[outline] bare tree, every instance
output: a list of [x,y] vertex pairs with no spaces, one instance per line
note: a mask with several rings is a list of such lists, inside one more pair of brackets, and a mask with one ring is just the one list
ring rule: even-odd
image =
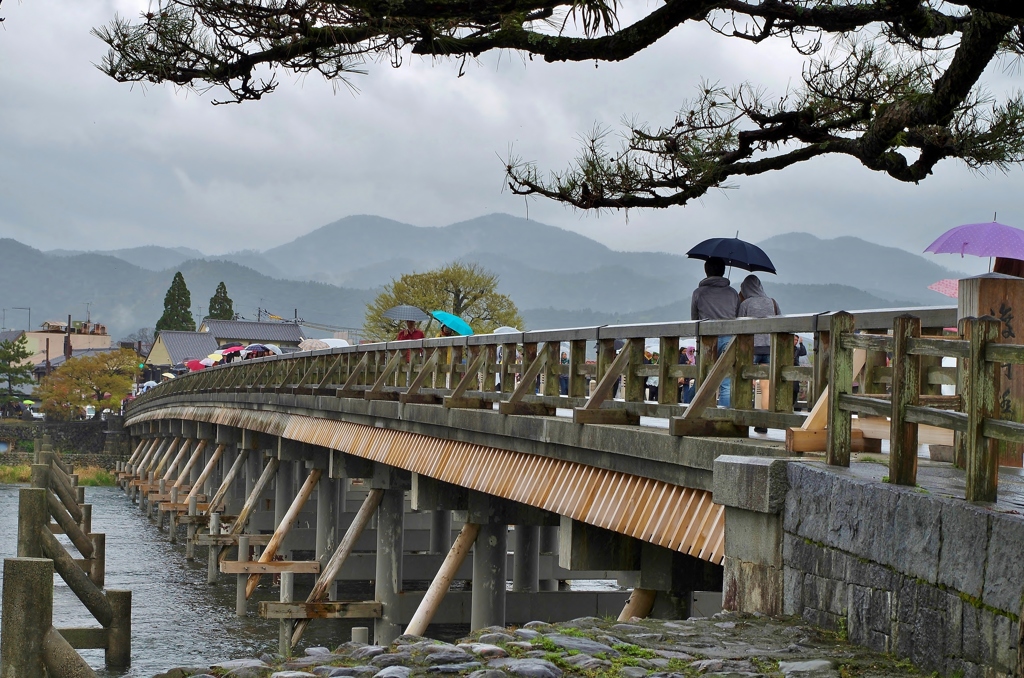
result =
[[630,25],[619,24],[617,0],[405,0],[166,0],[134,22],[119,17],[94,32],[111,47],[100,67],[119,82],[166,82],[199,89],[221,87],[232,102],[258,99],[277,88],[276,71],[315,72],[343,81],[377,59],[400,65],[405,53],[464,60],[494,49],[512,50],[549,61],[626,60],[685,24],[700,21],[722,38],[756,43],[781,42],[804,57],[801,84],[778,98],[752,82],[726,87],[705,82],[674,119],[659,126],[628,124],[620,143],[612,143],[609,130],[598,128],[589,135],[578,159],[565,171],[544,174],[532,163],[510,156],[505,169],[510,189],[517,194],[544,196],[583,209],[658,207],[683,204],[735,178],[777,170],[827,154],[842,154],[902,182],[917,182],[929,176],[941,159],[958,159],[971,168],[1005,170],[1024,159],[1024,100],[1018,92],[1000,98],[986,91],[981,82],[984,71],[997,59],[1024,56],[1024,3],[1009,0],[665,0]]

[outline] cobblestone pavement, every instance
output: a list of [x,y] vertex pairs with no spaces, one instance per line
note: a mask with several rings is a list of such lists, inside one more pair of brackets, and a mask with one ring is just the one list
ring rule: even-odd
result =
[[307,648],[304,656],[285,659],[277,655],[229,661],[209,667],[177,668],[153,678],[229,676],[233,678],[305,678],[321,676],[342,676],[354,678],[444,678],[460,676],[471,678],[748,678],[872,678],[921,675],[911,664],[852,645],[833,634],[821,631],[795,618],[770,618],[723,613],[711,618],[680,621],[632,620],[627,624],[589,617],[555,625],[535,621],[518,628],[486,628],[454,644],[405,635],[389,647],[346,643],[332,651],[327,648]]

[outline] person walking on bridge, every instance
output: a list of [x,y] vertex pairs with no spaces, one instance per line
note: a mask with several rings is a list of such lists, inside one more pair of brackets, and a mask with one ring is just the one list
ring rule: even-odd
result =
[[[764,318],[781,315],[777,302],[766,294],[757,275],[750,274],[741,282],[740,293],[739,317]],[[753,365],[770,364],[770,334],[754,334]],[[770,380],[760,380],[762,409],[768,409],[770,395],[767,387]],[[759,433],[767,433],[767,429],[763,427],[755,427],[754,432]]]
[[[736,319],[739,307],[739,295],[731,286],[729,279],[724,276],[726,267],[724,260],[718,257],[711,257],[705,263],[705,277],[694,291],[691,300],[691,320],[726,319]],[[719,390],[718,406],[729,407],[731,398],[731,383],[729,379],[724,379]],[[720,336],[718,340],[718,351],[722,352],[732,338],[729,336]]]

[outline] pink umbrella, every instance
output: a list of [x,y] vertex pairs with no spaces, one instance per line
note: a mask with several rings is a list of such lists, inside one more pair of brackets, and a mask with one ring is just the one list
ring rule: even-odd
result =
[[932,290],[951,298],[958,299],[958,294],[959,280],[955,279],[942,279],[928,286],[928,289]]
[[1000,257],[1018,259],[1024,259],[1024,230],[994,222],[961,225],[947,231],[926,248],[926,252],[939,253],[970,254],[982,257]]

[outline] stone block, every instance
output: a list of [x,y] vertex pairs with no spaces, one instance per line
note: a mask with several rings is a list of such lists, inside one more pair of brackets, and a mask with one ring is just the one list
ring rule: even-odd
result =
[[833,488],[836,478],[833,474],[803,463],[792,463],[787,465],[787,477],[790,489],[788,493],[783,513],[785,531],[816,542],[825,543],[828,535],[828,526],[832,500]]
[[898,540],[886,545],[891,550],[893,561],[892,565],[905,574],[931,582],[937,581],[939,551],[941,544],[941,502],[935,498],[910,491],[901,492],[895,514],[896,535]]
[[984,650],[981,638],[982,631],[981,626],[980,609],[970,604],[962,606],[961,614],[961,653],[966,660],[973,663],[980,663],[984,661],[983,656]]
[[837,615],[846,615],[846,585],[838,581],[808,574],[804,579],[804,589],[803,596],[806,604],[818,609]]
[[725,554],[730,557],[744,561],[766,565],[779,569],[783,564],[782,533],[782,519],[778,514],[752,511],[726,505],[725,516]]
[[1024,577],[1021,573],[1021,562],[1020,555],[1024,550],[1024,521],[1018,516],[1002,514],[994,514],[991,518],[991,530],[988,543],[984,587],[982,598],[985,604],[1016,615],[1020,614],[1024,589]]
[[787,461],[773,458],[723,455],[714,460],[713,501],[718,504],[761,513],[778,513],[783,509],[788,488],[788,480],[786,472]]
[[723,561],[724,570],[723,593],[723,608],[729,610],[750,613],[758,613],[775,616],[783,613],[783,569],[754,563],[740,561],[727,557]]
[[786,566],[783,570],[783,615],[801,615],[804,607],[803,602],[804,573],[792,567]]
[[909,657],[915,665],[928,671],[940,671],[944,669],[946,649],[946,635],[945,616],[944,612],[931,608],[918,608],[913,627],[913,636],[912,651]]
[[784,564],[795,568],[801,572],[820,575],[820,560],[823,554],[823,548],[800,537],[785,532],[783,539],[783,560]]
[[849,557],[847,561],[847,567],[846,578],[849,583],[876,589],[882,589],[888,591],[894,591],[894,583],[897,576],[891,569],[864,558]]
[[894,552],[893,544],[898,542],[895,524],[895,513],[898,495],[888,487],[873,483],[839,477],[834,484],[826,543],[836,548],[885,565],[893,564]]
[[989,512],[965,502],[955,502],[947,501],[942,503],[941,524],[942,545],[940,555],[938,571],[938,582],[946,586],[974,597],[981,597],[983,590],[987,540],[989,529]]
[[849,640],[854,644],[865,645],[872,631],[873,626],[871,616],[871,589],[862,586],[851,585],[847,586],[847,624]]

